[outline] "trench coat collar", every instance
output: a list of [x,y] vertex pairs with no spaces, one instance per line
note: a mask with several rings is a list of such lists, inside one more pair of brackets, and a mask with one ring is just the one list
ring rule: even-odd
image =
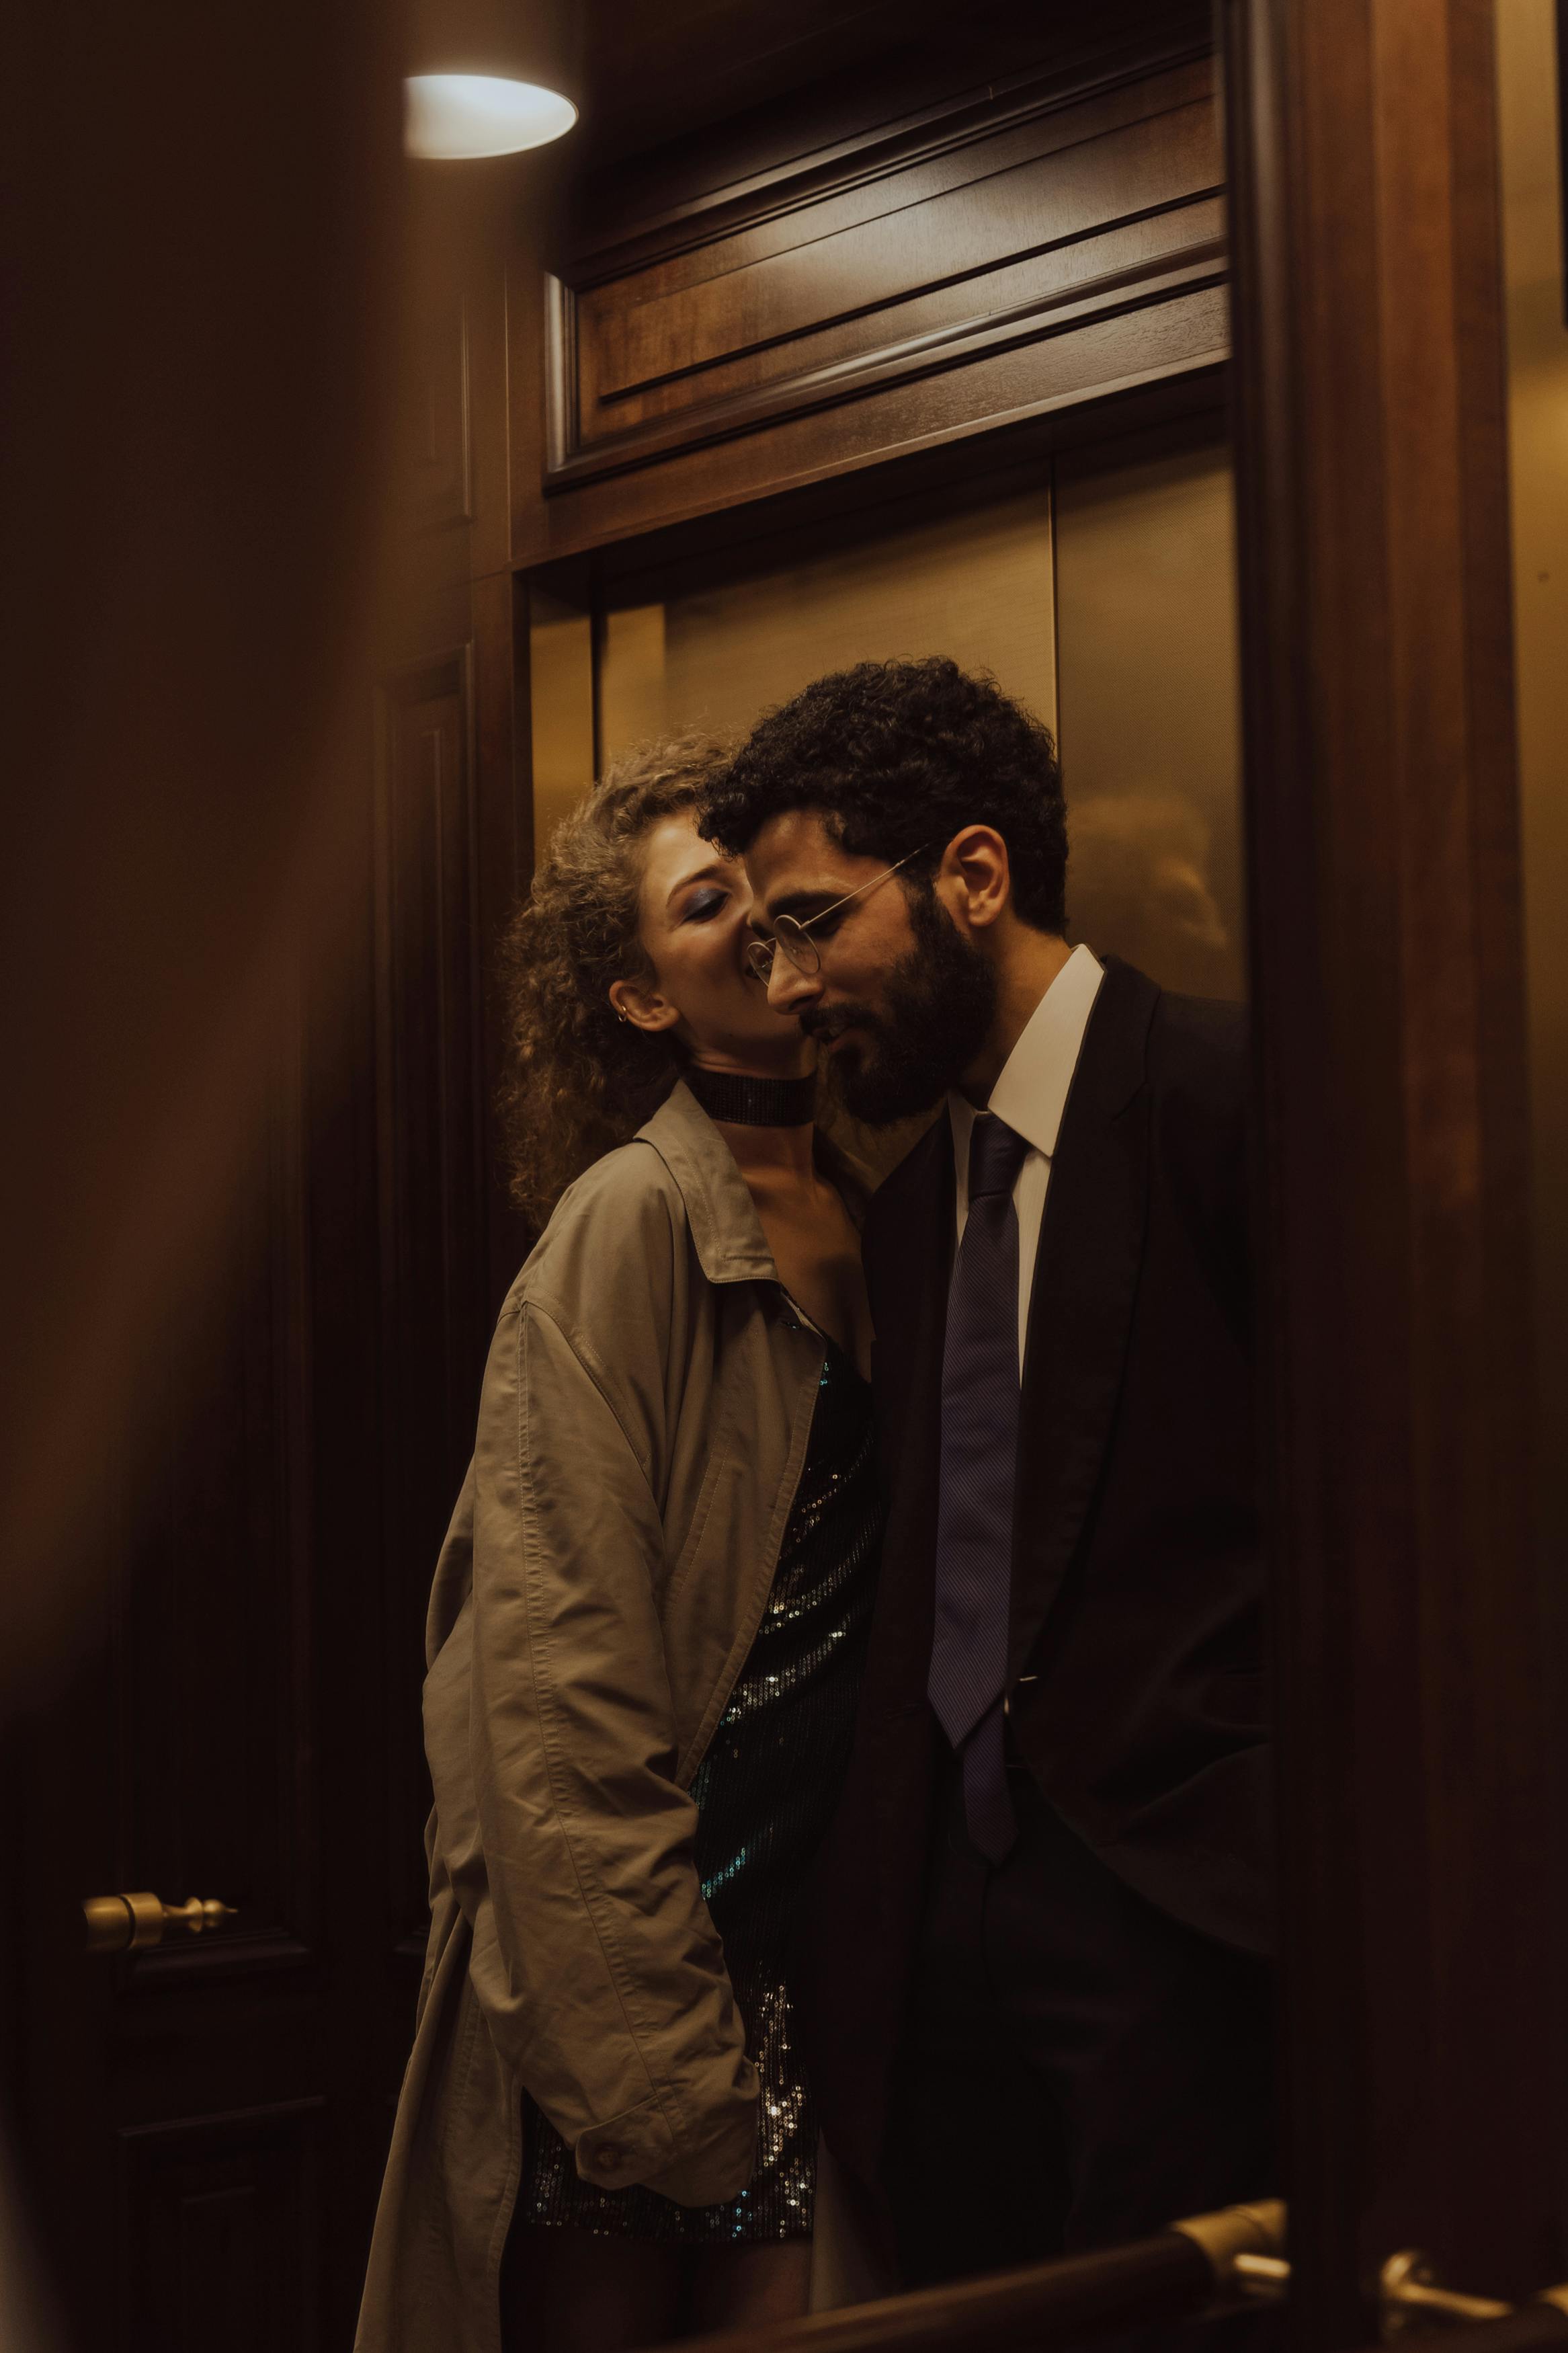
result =
[[637,1133],[637,1140],[650,1145],[663,1159],[681,1194],[694,1246],[705,1278],[713,1285],[750,1281],[780,1282],[776,1265],[763,1231],[754,1204],[731,1153],[716,1126],[683,1082],[678,1082],[668,1099]]

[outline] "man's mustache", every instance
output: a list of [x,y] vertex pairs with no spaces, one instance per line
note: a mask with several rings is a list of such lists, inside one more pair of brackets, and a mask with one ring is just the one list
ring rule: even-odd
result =
[[855,1027],[877,1032],[884,1027],[880,1019],[868,1006],[839,1005],[832,1008],[806,1007],[798,1017],[802,1030],[810,1038],[822,1044],[830,1043],[847,1029]]

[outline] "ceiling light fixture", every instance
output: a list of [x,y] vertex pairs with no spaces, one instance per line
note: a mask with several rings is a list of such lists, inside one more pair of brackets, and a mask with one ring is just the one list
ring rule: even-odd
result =
[[419,158],[465,160],[517,153],[559,139],[577,122],[584,47],[584,12],[577,0],[412,0],[405,111],[405,147]]
[[517,153],[549,142],[568,132],[577,121],[577,110],[566,97],[536,84],[497,76],[465,73],[431,73],[410,76],[406,82],[405,142],[409,154],[426,159],[470,159]]

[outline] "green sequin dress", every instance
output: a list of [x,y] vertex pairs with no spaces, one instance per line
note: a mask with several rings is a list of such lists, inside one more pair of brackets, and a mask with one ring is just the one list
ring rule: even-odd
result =
[[712,2207],[685,2208],[641,2186],[609,2191],[579,2179],[571,2150],[530,2099],[524,2101],[525,2161],[516,2221],[662,2242],[784,2241],[811,2233],[817,2127],[793,2039],[784,1955],[806,1875],[837,1805],[849,1751],[879,1554],[882,1513],[873,1457],[869,1388],[840,1349],[829,1340],[806,1456],[763,1620],[691,1789],[699,1810],[694,1857],[761,2080],[760,2144],[752,2182],[738,2198]]

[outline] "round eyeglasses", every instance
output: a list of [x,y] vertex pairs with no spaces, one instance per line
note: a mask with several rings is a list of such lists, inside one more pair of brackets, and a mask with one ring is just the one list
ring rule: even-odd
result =
[[804,976],[813,976],[821,969],[822,956],[818,944],[810,935],[817,926],[842,908],[871,892],[931,846],[922,845],[804,923],[786,913],[774,918],[772,937],[752,939],[745,953],[750,971],[765,985],[771,981],[777,949],[782,949],[788,962]]

